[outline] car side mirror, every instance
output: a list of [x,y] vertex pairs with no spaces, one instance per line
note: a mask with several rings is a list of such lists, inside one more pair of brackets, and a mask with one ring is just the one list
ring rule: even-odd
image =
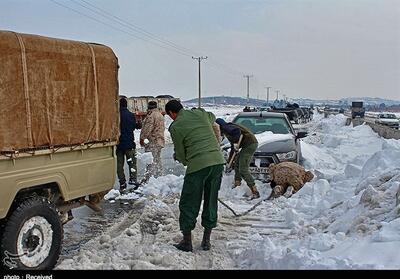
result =
[[302,138],[307,137],[308,133],[306,132],[298,132],[296,136],[296,139],[298,139]]

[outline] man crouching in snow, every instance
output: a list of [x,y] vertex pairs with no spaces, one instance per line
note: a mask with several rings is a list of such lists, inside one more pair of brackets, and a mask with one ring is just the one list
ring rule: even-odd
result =
[[217,226],[218,192],[220,188],[225,161],[221,152],[217,138],[213,130],[213,124],[216,118],[211,112],[207,112],[201,108],[189,110],[184,110],[182,104],[176,100],[171,100],[166,104],[165,109],[166,113],[174,120],[169,129],[174,146],[174,158],[187,167],[180,199],[179,206],[180,213],[179,220],[180,229],[183,235],[183,239],[180,243],[175,245],[177,249],[188,252],[193,250],[192,243],[191,232],[195,227],[196,221],[200,208],[204,192],[204,199],[201,225],[205,228],[201,246],[203,250],[209,250],[211,245],[210,240],[211,230]]
[[284,194],[290,186],[293,187],[293,193],[295,193],[303,187],[305,183],[309,182],[315,177],[310,171],[306,171],[303,167],[296,163],[292,162],[282,162],[278,164],[270,164],[268,170],[271,177],[271,187],[273,188],[271,194],[268,199],[276,198]]

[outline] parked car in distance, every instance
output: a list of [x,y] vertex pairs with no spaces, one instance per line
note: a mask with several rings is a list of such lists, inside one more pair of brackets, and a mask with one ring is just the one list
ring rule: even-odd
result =
[[[268,168],[269,164],[273,163],[277,163],[285,161],[290,161],[300,163],[301,159],[301,152],[300,139],[307,136],[306,132],[296,132],[285,113],[263,112],[241,112],[231,122],[245,126],[253,132],[259,140],[259,145],[254,155],[250,165],[250,170],[253,176],[257,179],[268,182],[269,181]],[[272,133],[264,133],[268,131]]]
[[391,127],[397,129],[399,129],[399,120],[397,119],[395,114],[391,113],[380,113],[382,114],[378,114],[377,118],[375,121],[376,124],[379,124]]

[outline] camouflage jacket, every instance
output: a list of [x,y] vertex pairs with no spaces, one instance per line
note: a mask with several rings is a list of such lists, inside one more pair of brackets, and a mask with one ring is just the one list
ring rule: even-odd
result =
[[269,171],[271,178],[277,185],[282,185],[285,189],[291,185],[294,189],[296,191],[300,190],[306,182],[308,182],[312,180],[314,176],[310,171],[306,171],[302,166],[296,163],[292,162],[282,162],[278,164],[269,164]]
[[149,141],[145,146],[146,149],[161,148],[165,146],[165,140],[164,136],[165,128],[164,117],[161,113],[158,108],[150,109],[147,114],[142,124],[142,127],[140,135],[140,140],[147,140]]

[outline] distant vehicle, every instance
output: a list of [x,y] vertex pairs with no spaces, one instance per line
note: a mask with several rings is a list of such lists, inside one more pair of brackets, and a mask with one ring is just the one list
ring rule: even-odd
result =
[[273,133],[270,140],[268,140],[264,143],[260,143],[258,148],[255,153],[250,166],[250,170],[252,174],[256,179],[260,179],[264,181],[269,181],[268,170],[269,163],[277,163],[285,161],[290,161],[300,163],[301,159],[301,148],[299,139],[303,138],[307,136],[307,132],[300,132],[296,133],[286,114],[282,113],[260,112],[242,112],[237,115],[232,122],[238,124],[242,125],[250,129],[256,135],[269,131]]
[[330,111],[330,113],[335,115],[340,113],[340,110],[337,108],[332,108],[328,111]]
[[375,121],[376,124],[379,124],[391,127],[392,128],[399,129],[399,120],[397,119],[395,114],[389,113],[380,113],[382,114],[378,114],[377,118]]
[[166,98],[173,99],[174,97],[170,95],[159,95],[155,97],[158,98]]
[[259,111],[269,111],[270,107],[262,106],[264,107],[257,107],[256,110]]
[[300,109],[296,108],[279,108],[273,107],[267,111],[271,112],[282,113],[283,113],[287,115],[288,119],[296,124],[298,124],[300,123],[303,112]]
[[363,102],[361,101],[356,101],[352,102],[351,112],[352,118],[353,119],[359,117],[364,118],[365,112],[365,108],[363,106]]

